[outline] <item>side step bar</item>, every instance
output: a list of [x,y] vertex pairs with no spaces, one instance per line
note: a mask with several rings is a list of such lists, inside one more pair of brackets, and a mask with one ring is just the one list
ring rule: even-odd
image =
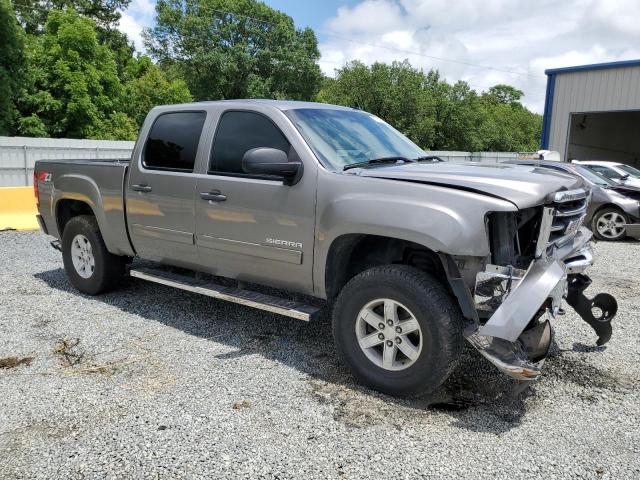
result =
[[252,291],[219,285],[204,279],[200,280],[186,275],[182,275],[158,269],[146,268],[131,269],[129,273],[133,277],[168,286],[243,305],[305,321],[310,321],[316,317],[321,308]]

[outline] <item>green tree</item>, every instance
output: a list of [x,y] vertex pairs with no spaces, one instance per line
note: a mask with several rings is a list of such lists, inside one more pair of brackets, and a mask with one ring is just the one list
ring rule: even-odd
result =
[[433,69],[426,73],[411,66],[407,61],[389,64],[375,63],[369,67],[362,63],[355,61],[336,71],[336,78],[325,78],[322,87],[317,96],[318,101],[362,108],[382,118],[400,130],[420,146],[428,150],[497,151],[533,150],[540,143],[541,117],[529,111],[520,102],[523,92],[507,85],[497,85],[480,95],[465,82],[460,81],[452,85],[442,79],[439,73]]
[[97,27],[96,31],[98,41],[101,45],[105,45],[113,54],[117,69],[118,76],[122,78],[125,70],[128,64],[134,57],[135,49],[132,43],[125,34],[116,28],[103,28]]
[[124,75],[128,79],[124,84],[124,88],[120,110],[128,115],[135,122],[138,127],[143,123],[145,117],[151,108],[158,105],[190,102],[192,98],[184,80],[179,79],[171,81],[167,79],[158,66],[153,63],[149,57],[142,56],[131,60]]
[[39,35],[45,33],[45,25],[50,11],[68,9],[72,10],[93,21],[96,27],[98,42],[108,47],[114,55],[119,75],[121,75],[128,61],[132,57],[135,50],[133,45],[124,33],[117,29],[118,22],[121,17],[121,12],[127,8],[131,0],[14,0],[16,14],[26,33],[30,35]]
[[540,144],[541,130],[541,116],[533,113],[526,109],[520,102],[524,92],[507,85],[497,85],[492,87],[481,96],[479,108],[482,112],[482,123],[480,128],[484,142],[484,149],[497,151],[536,150]]
[[483,96],[486,98],[502,104],[518,104],[522,98],[524,94],[522,91],[511,86],[503,84],[499,84],[491,87],[489,89]]
[[27,51],[29,74],[19,106],[22,117],[19,121],[19,131],[22,135],[79,138],[118,139],[127,140],[135,139],[140,126],[149,110],[155,105],[191,101],[191,96],[183,80],[169,81],[159,67],[152,63],[150,57],[121,57],[125,64],[119,74],[116,59],[117,53],[99,41],[99,31],[94,22],[72,10],[55,10],[50,13],[43,34],[28,36]]
[[22,97],[21,108],[23,117],[20,127],[21,133],[28,135],[39,134],[44,130],[49,136],[76,138],[102,138],[106,133],[104,129],[122,92],[113,55],[106,46],[99,44],[94,23],[72,10],[55,10],[50,13],[42,35],[29,37],[28,56],[31,75],[27,93]]
[[176,72],[184,78],[191,92],[197,100],[224,99],[251,97],[284,98],[308,100],[316,94],[321,78],[318,65],[319,53],[314,32],[309,28],[302,30],[296,29],[293,21],[290,17],[255,0],[159,0],[156,6],[157,17],[155,26],[144,31],[145,44],[151,55],[158,60],[163,69]]
[[317,96],[318,101],[355,107],[365,110],[382,118],[400,130],[420,145],[428,145],[432,143],[435,132],[434,110],[435,104],[425,89],[425,76],[422,71],[414,68],[407,62],[394,62],[390,65],[382,63],[374,63],[370,68],[358,61],[349,62],[344,68],[337,70],[335,79],[326,78],[320,91]]
[[61,10],[67,8],[73,10],[82,15],[93,20],[100,29],[107,29],[115,27],[121,16],[121,11],[125,10],[129,5],[131,0],[18,0],[13,2],[18,19],[25,29],[28,34],[35,34],[44,32],[49,12],[53,10]]
[[0,56],[0,135],[8,135],[12,133],[17,114],[15,103],[24,75],[24,36],[22,30],[17,22],[16,17],[9,0],[0,0]]

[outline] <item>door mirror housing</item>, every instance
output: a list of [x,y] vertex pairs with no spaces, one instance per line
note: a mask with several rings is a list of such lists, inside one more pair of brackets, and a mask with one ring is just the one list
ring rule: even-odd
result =
[[242,161],[242,167],[244,172],[249,174],[264,175],[270,175],[282,177],[284,185],[293,185],[299,181],[302,175],[303,165],[301,161],[289,161],[287,154],[283,151],[278,149],[263,147],[259,147],[248,150],[243,156]]

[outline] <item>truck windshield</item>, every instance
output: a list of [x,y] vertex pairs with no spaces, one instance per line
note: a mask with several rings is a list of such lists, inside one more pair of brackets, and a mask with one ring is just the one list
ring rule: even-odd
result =
[[365,112],[354,110],[324,109],[290,109],[286,113],[320,161],[329,169],[340,171],[347,165],[379,158],[396,157],[401,157],[409,159],[417,159],[425,156],[425,152],[403,135],[381,119]]

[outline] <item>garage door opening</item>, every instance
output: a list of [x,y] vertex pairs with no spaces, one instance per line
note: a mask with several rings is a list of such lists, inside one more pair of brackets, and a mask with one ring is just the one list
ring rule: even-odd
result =
[[572,113],[569,129],[569,138],[566,159],[611,161],[624,163],[640,168],[640,111],[626,111],[624,112],[581,113]]

